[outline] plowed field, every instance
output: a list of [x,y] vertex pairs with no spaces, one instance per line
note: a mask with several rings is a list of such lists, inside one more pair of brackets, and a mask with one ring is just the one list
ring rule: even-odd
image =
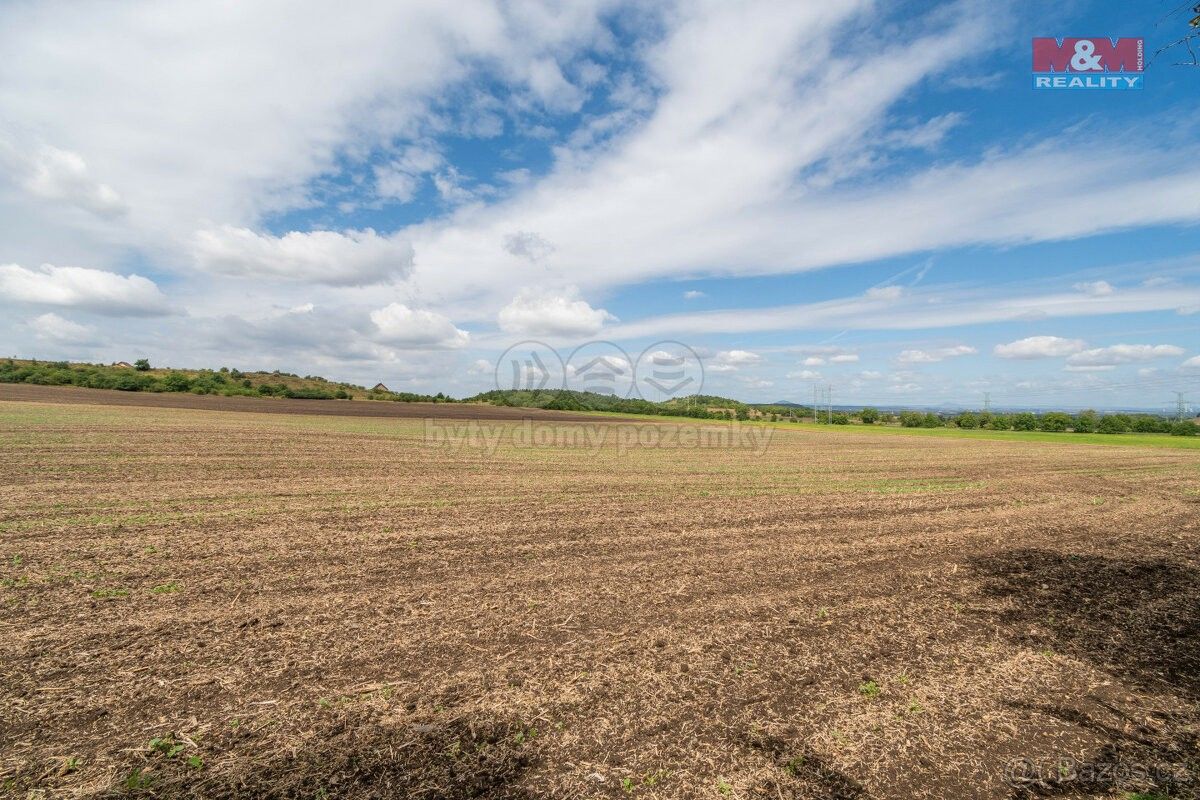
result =
[[616,423],[491,423],[431,442],[425,421],[3,401],[0,414],[0,788],[15,797],[326,797],[899,798],[1122,797],[1135,790],[1195,798],[1200,744],[1200,453],[1193,451],[779,430],[766,443],[656,434],[618,438]]

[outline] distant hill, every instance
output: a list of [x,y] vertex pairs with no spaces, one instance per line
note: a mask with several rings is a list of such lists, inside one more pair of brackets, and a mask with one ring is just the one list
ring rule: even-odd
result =
[[622,398],[615,395],[571,390],[492,390],[465,399],[464,402],[483,402],[495,405],[567,411],[597,411],[630,414],[680,416],[703,418],[737,416],[740,408],[743,415],[748,412],[748,405],[732,399],[710,395],[694,395],[661,402],[646,401],[640,398]]
[[23,383],[57,386],[74,386],[138,392],[184,392],[233,396],[271,396],[298,399],[362,399],[419,402],[454,402],[440,393],[434,396],[403,392],[377,391],[350,383],[330,381],[320,376],[303,376],[277,371],[242,371],[235,369],[190,369],[154,368],[145,363],[106,365],[74,362],[6,359],[0,361],[0,383]]

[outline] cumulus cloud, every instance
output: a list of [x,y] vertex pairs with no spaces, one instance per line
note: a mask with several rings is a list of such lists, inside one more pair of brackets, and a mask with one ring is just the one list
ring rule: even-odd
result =
[[762,356],[756,353],[750,351],[734,349],[736,350],[719,351],[716,355],[714,360],[720,363],[725,363],[737,365],[745,365],[756,364],[762,361]]
[[36,304],[76,308],[101,314],[117,316],[151,316],[169,313],[167,300],[153,281],[135,274],[124,276],[106,271],[75,267],[60,267],[48,264],[35,269],[28,269],[15,264],[0,265],[0,296],[10,300]]
[[579,298],[577,289],[569,288],[561,293],[528,288],[523,290],[498,313],[498,324],[505,333],[531,335],[586,336],[597,333],[605,323],[617,319],[606,310],[593,308],[584,300]]
[[53,313],[45,313],[29,321],[29,325],[39,340],[55,344],[75,345],[88,344],[95,342],[96,331],[91,327],[74,322]]
[[851,353],[844,353],[830,356],[829,359],[829,363],[833,364],[846,363],[855,363],[859,361],[859,355]]
[[1118,344],[1113,346],[1084,350],[1070,356],[1067,360],[1069,367],[1110,367],[1125,364],[1143,362],[1165,357],[1180,356],[1185,352],[1183,348],[1171,345]]
[[683,293],[683,298],[686,300],[692,300],[701,298],[707,296],[703,291],[695,290],[688,290]]
[[420,177],[397,169],[391,166],[375,167],[375,174],[376,194],[381,197],[406,203],[414,199],[420,185]]
[[809,381],[816,381],[822,378],[821,373],[811,370],[799,370],[801,371],[790,372],[785,376],[790,379]]
[[1181,364],[1182,367],[1188,369],[1200,369],[1200,355],[1196,355],[1188,359]]
[[915,349],[904,350],[899,354],[898,359],[901,363],[935,363],[950,358],[960,357],[977,353],[977,349],[973,347],[964,345],[958,345],[949,347],[939,348],[929,350]]
[[705,366],[706,370],[713,373],[736,372],[740,367],[756,365],[762,361],[762,356],[749,350],[734,350],[720,351],[713,356]]
[[405,276],[412,269],[413,249],[408,242],[397,238],[380,236],[373,229],[338,231],[289,232],[281,237],[259,234],[245,228],[223,226],[216,229],[196,232],[193,244],[193,256],[198,267],[208,272],[241,277],[314,282],[337,286],[363,286]]
[[49,146],[42,146],[23,165],[25,173],[23,187],[32,194],[42,199],[64,202],[106,218],[116,217],[126,213],[128,208],[117,192],[107,184],[98,181],[91,175],[87,163],[78,153]]
[[1005,344],[998,344],[993,349],[993,353],[996,357],[1011,359],[1032,359],[1069,356],[1085,349],[1086,343],[1079,339],[1070,339],[1054,336],[1032,336]]
[[810,356],[805,358],[802,362],[804,366],[818,366],[823,365],[826,363],[824,358],[820,356]]
[[393,303],[370,312],[370,319],[376,328],[379,341],[393,346],[455,348],[466,346],[470,338],[468,333],[455,327],[449,319],[435,312],[410,308],[402,303]]

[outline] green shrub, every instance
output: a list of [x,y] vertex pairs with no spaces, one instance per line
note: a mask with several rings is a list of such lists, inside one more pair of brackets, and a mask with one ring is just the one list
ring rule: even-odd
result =
[[1063,432],[1067,430],[1073,422],[1072,418],[1067,414],[1060,412],[1050,412],[1042,415],[1038,421],[1039,427],[1042,431],[1051,432]]
[[1171,423],[1152,416],[1144,415],[1139,415],[1133,419],[1132,430],[1139,433],[1163,433],[1170,432],[1172,426]]
[[1184,421],[1173,423],[1170,428],[1170,434],[1176,436],[1197,436],[1200,432],[1200,428],[1192,422]]
[[1038,425],[1037,417],[1033,413],[1027,412],[1022,412],[1012,416],[1011,420],[1012,430],[1023,431],[1033,431],[1037,429]]

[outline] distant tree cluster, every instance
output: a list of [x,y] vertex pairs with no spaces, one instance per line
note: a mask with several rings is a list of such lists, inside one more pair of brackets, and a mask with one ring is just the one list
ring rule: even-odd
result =
[[[1062,412],[1023,412],[1008,414],[967,411],[952,415],[906,410],[896,416],[868,406],[856,412],[826,410],[787,404],[751,405],[716,395],[696,395],[657,402],[612,395],[568,390],[492,390],[460,401],[564,411],[594,411],[707,419],[760,420],[797,423],[806,420],[837,425],[850,425],[855,419],[865,425],[897,423],[908,428],[941,428],[1117,434],[1129,432],[1196,436],[1200,430],[1192,421],[1174,421],[1160,416],[1141,414],[1101,414],[1090,410],[1073,415]],[[444,393],[429,395],[408,392],[372,391],[346,383],[333,383],[319,376],[300,376],[280,371],[250,374],[270,379],[254,381],[250,376],[236,369],[182,371],[170,369],[153,369],[147,359],[138,359],[132,367],[82,363],[0,360],[0,382],[110,389],[135,392],[161,392],[310,399],[353,399],[355,391],[370,399],[404,402],[460,403]],[[289,385],[287,380],[314,382],[318,387]]]
[[674,416],[703,419],[732,417],[741,420],[750,419],[750,406],[727,398],[703,395],[696,395],[660,403],[637,398],[622,398],[615,395],[571,390],[493,390],[468,398],[463,402],[485,402],[493,405],[567,411],[596,411],[643,415]]
[[0,383],[22,383],[56,386],[73,386],[136,392],[209,394],[228,396],[269,396],[299,399],[349,399],[351,395],[344,386],[318,389],[289,386],[281,382],[261,382],[256,384],[236,370],[200,370],[193,372],[170,370],[152,370],[147,360],[139,359],[132,370],[126,367],[60,362],[17,362],[7,359],[0,362]]
[[1011,414],[994,414],[986,412],[965,412],[945,417],[937,414],[907,411],[900,414],[901,426],[930,428],[943,427],[970,429],[1117,434],[1128,432],[1145,433],[1167,433],[1184,436],[1197,435],[1198,427],[1190,421],[1175,421],[1154,415],[1117,413],[1101,415],[1089,409],[1076,415],[1055,411],[1038,414],[1023,412]]
[[1195,435],[1200,428],[1190,422],[1175,422],[1155,415],[1104,414],[1089,410],[1076,415],[1055,411],[1038,414],[1027,412],[1008,414],[968,411],[945,416],[933,412],[903,411],[897,417],[867,406],[856,412],[826,410],[779,404],[749,405],[718,396],[691,396],[658,403],[636,398],[620,398],[614,395],[566,390],[545,391],[527,390],[494,390],[469,398],[465,402],[487,402],[497,405],[571,411],[600,411],[633,414],[743,420],[755,419],[774,422],[799,422],[806,419],[824,424],[849,425],[856,419],[864,425],[895,423],[911,428],[940,428],[1117,434],[1127,432]]

